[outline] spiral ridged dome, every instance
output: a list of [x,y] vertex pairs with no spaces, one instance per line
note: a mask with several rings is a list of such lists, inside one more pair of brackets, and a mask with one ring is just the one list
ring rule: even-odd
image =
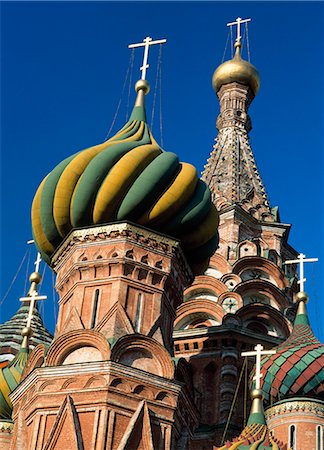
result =
[[138,96],[131,117],[124,127],[113,137],[107,141],[79,152],[65,159],[50,172],[38,188],[32,206],[32,225],[35,242],[45,261],[49,263],[54,252],[73,228],[93,226],[118,221],[130,221],[179,239],[189,263],[195,273],[203,270],[218,244],[218,214],[211,201],[211,194],[206,184],[198,178],[196,169],[190,164],[180,162],[174,153],[163,151],[154,139],[146,121],[144,102],[144,82],[139,85]]
[[0,420],[11,420],[12,408],[12,404],[9,396],[13,391],[19,384],[21,379],[22,373],[26,365],[28,356],[28,350],[25,348],[21,348],[19,352],[13,360],[6,366],[0,369]]
[[217,93],[221,86],[229,83],[236,82],[249,86],[252,90],[254,95],[256,95],[259,89],[260,85],[260,78],[257,69],[251,64],[249,62],[242,59],[240,51],[241,46],[240,41],[235,44],[236,48],[236,52],[234,58],[221,64],[216,70],[213,75],[212,82],[214,88]]
[[[276,353],[270,356],[264,357],[261,361],[261,371],[263,375],[261,379],[261,388],[266,402],[269,403],[271,399],[275,401],[298,396],[301,397],[314,397],[323,396],[324,376],[324,345],[320,343],[314,335],[310,326],[306,310],[305,302],[303,300],[299,302],[298,309],[292,333],[287,340],[275,348]],[[299,293],[301,299],[304,293]]]

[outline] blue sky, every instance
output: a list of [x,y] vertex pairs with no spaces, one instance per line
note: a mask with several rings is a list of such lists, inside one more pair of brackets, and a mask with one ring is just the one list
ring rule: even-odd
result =
[[[177,153],[182,161],[192,162],[201,172],[212,148],[216,132],[215,123],[218,112],[218,102],[211,86],[212,73],[221,62],[228,34],[226,23],[239,16],[252,18],[249,28],[251,60],[261,74],[261,88],[250,109],[253,129],[250,134],[253,151],[272,206],[279,205],[282,223],[293,223],[289,243],[309,257],[320,257],[320,262],[306,268],[306,289],[310,296],[309,310],[315,334],[324,341],[323,270],[324,253],[323,248],[323,107],[324,101],[323,78],[323,34],[324,4],[320,2],[36,2],[1,2],[1,13],[1,290],[0,299],[4,296],[27,249],[26,241],[31,238],[30,207],[35,192],[42,179],[60,161],[76,151],[103,141],[112,123],[121,94],[130,56],[128,44],[142,41],[144,37],[167,38],[162,57],[162,124],[164,149]],[[10,292],[0,308],[0,322],[5,320],[19,308],[18,297],[24,294],[27,259]],[[44,306],[46,324],[54,330],[54,308],[50,271],[47,267],[42,292],[49,296]],[[147,101],[148,115],[150,119],[154,95],[156,65],[159,49],[150,50],[150,68],[147,76],[152,89]],[[128,99],[127,84],[113,131],[117,131],[125,122]],[[159,105],[157,101],[152,133],[160,142]],[[140,77],[141,49],[135,52],[133,83]],[[132,106],[135,96],[132,85],[129,102]],[[225,59],[230,59],[229,48]]]

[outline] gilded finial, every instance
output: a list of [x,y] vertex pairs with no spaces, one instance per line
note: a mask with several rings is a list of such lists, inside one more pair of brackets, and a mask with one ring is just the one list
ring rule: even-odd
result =
[[236,51],[235,52],[234,58],[221,64],[216,70],[213,75],[212,83],[214,88],[217,93],[223,85],[236,82],[249,86],[255,96],[259,90],[260,84],[260,77],[255,67],[247,61],[244,60],[241,56],[242,41],[241,32],[241,24],[251,21],[251,19],[241,19],[239,16],[235,21],[227,24],[228,27],[237,26],[237,35],[234,46]]
[[21,348],[28,350],[29,346],[29,339],[33,333],[32,326],[31,328],[31,323],[33,316],[33,311],[36,304],[38,300],[45,300],[48,296],[42,296],[38,295],[37,289],[37,285],[40,283],[42,278],[39,272],[40,263],[42,259],[40,254],[38,251],[37,256],[35,263],[35,271],[30,274],[29,280],[31,284],[28,293],[26,297],[21,297],[19,301],[25,302],[29,302],[29,310],[25,327],[23,328],[21,333],[23,337],[22,345]]

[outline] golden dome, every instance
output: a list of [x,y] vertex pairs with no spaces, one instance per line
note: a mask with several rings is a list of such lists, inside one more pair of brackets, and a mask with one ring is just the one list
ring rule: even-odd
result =
[[233,59],[225,62],[218,67],[215,71],[213,75],[212,82],[214,88],[217,93],[221,86],[233,82],[237,82],[245,85],[249,85],[255,96],[259,90],[260,84],[260,78],[257,69],[253,65],[246,61],[242,59],[240,51],[241,47],[241,43],[237,42],[235,45],[236,49],[235,55]]

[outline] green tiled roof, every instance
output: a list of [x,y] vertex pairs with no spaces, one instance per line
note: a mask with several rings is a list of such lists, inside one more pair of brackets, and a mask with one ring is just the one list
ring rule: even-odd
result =
[[[21,334],[22,329],[25,327],[29,306],[23,303],[14,316],[4,323],[0,325],[0,359],[5,360],[6,359],[11,360],[19,352],[23,338]],[[33,312],[32,325],[33,333],[29,340],[29,347],[31,351],[36,346],[41,343],[49,345],[52,341],[53,337],[49,331],[45,327],[42,318],[36,306]]]
[[289,338],[283,343],[276,347],[276,353],[272,355],[264,357],[261,361],[261,371],[264,375],[261,379],[261,388],[266,402],[275,401],[295,396],[317,396],[324,386],[324,346],[315,338],[309,323],[305,306],[302,314],[297,313],[293,330]]

